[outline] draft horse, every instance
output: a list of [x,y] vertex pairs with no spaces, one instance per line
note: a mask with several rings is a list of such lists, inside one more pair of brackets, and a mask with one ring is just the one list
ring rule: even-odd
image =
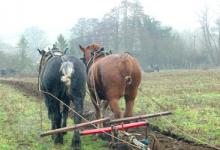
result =
[[[72,101],[75,107],[74,109],[78,114],[82,115],[83,111],[83,105],[86,89],[86,70],[85,66],[80,59],[73,56],[68,56],[61,52],[57,51],[56,52],[41,50],[37,49],[41,55],[41,58],[39,68],[39,87],[43,94],[44,98],[48,111],[48,116],[51,121],[52,130],[57,128],[66,127],[67,123],[68,111],[68,107],[64,105],[61,111],[61,102],[55,98],[62,100],[66,105],[70,106],[70,101]],[[78,130],[74,130],[74,136],[72,140],[72,149],[80,149],[80,134]],[[51,136],[55,144],[63,143],[63,134],[58,134]],[[81,117],[74,113],[73,117],[75,125],[81,123]]]
[[96,114],[96,119],[102,118],[104,112],[109,105],[113,113],[115,118],[122,118],[122,113],[120,108],[118,102],[121,97],[124,97],[126,106],[125,108],[124,117],[132,116],[134,104],[140,82],[141,82],[141,71],[140,66],[137,60],[132,56],[128,53],[114,54],[106,53],[102,47],[98,44],[91,44],[85,48],[80,45],[79,46],[84,55],[82,59],[86,65],[88,74],[87,78],[87,82],[93,104],[95,108]]

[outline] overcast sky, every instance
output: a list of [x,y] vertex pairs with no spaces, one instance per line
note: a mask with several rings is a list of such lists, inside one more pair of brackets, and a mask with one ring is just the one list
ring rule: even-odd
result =
[[[78,18],[85,17],[92,17],[101,18],[104,14],[109,12],[112,8],[119,5],[121,0],[0,0],[0,40],[7,42],[14,45],[17,42],[18,38],[26,28],[36,26],[45,31],[48,35],[51,40],[54,40],[58,34],[62,33],[66,36],[70,29],[70,28],[74,26]],[[192,30],[199,27],[198,20],[199,14],[206,4],[212,13],[212,17],[216,14],[220,14],[220,0],[140,0],[144,8],[145,13],[153,17],[162,22],[162,24],[171,26],[175,29],[181,31],[186,30]]]

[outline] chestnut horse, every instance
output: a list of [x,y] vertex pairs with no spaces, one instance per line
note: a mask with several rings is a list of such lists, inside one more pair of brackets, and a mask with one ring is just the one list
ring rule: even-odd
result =
[[109,105],[113,113],[115,118],[122,118],[122,113],[120,108],[118,102],[121,97],[124,97],[126,106],[124,114],[124,117],[128,117],[132,116],[134,104],[140,82],[141,82],[141,71],[140,66],[136,59],[127,53],[117,54],[112,54],[106,53],[102,47],[98,44],[91,44],[85,48],[80,45],[80,49],[84,54],[84,58],[82,58],[87,67],[88,75],[87,82],[93,104],[95,108],[96,112],[96,118],[98,119],[103,117],[103,113]]

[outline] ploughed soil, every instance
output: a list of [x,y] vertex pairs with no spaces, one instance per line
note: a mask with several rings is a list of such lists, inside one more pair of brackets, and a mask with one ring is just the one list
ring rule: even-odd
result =
[[[212,148],[205,145],[197,144],[195,142],[183,140],[184,139],[174,134],[163,132],[165,131],[158,131],[160,130],[156,127],[152,127],[153,132],[152,133],[156,136],[160,143],[160,149],[163,150],[215,150],[215,148]],[[38,78],[0,78],[0,83],[8,84],[11,85],[15,88],[23,92],[29,96],[36,96],[39,101],[42,100],[42,97],[38,90],[37,79]],[[93,106],[90,104],[86,104],[85,107],[85,112],[93,110]],[[143,129],[139,128],[140,129],[135,129],[135,132],[140,134],[143,133]]]

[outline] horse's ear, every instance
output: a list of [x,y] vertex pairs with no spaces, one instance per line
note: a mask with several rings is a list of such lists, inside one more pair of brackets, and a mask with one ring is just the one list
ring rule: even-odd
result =
[[44,50],[37,49],[40,54],[42,55],[43,51]]
[[66,52],[67,52],[69,48],[67,48],[64,50],[64,54],[66,54]]
[[94,46],[92,45],[93,46],[89,45],[85,48],[88,49],[90,49]]
[[80,45],[79,46],[80,50],[83,52],[85,52],[85,48]]

